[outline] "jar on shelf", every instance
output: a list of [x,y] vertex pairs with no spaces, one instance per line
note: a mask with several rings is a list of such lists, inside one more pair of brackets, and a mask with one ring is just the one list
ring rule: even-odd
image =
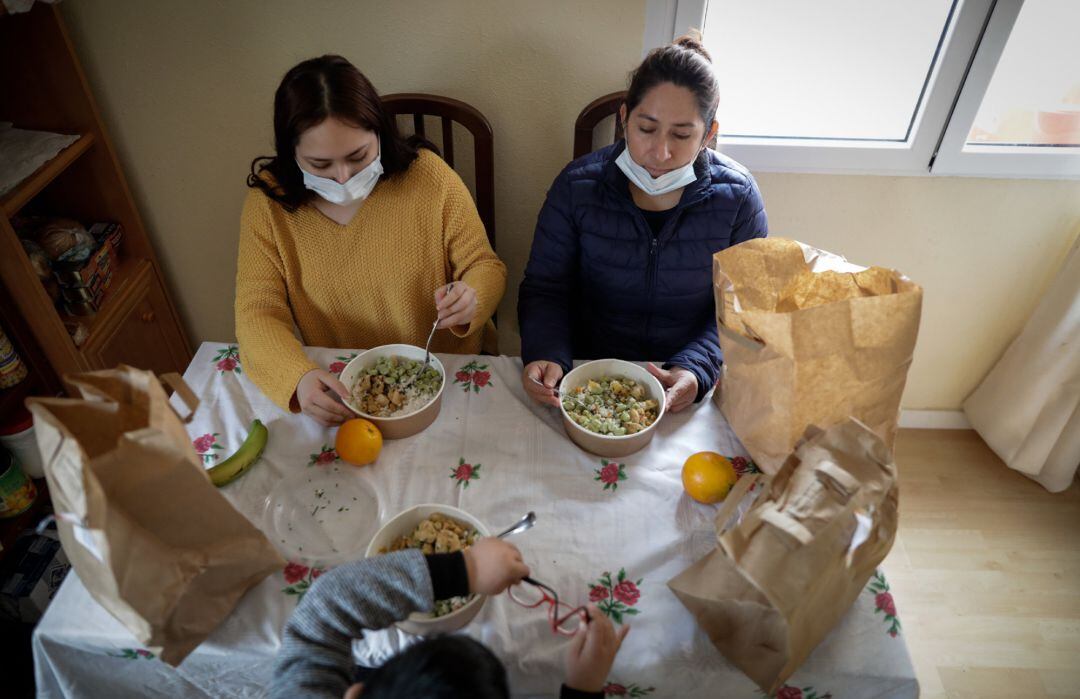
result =
[[0,448],[0,519],[15,517],[31,507],[37,497],[37,490],[32,480],[26,476],[20,468],[14,457],[8,450]]
[[25,407],[20,406],[8,420],[0,420],[0,446],[10,451],[25,474],[32,478],[44,478],[43,462],[37,444],[32,415]]
[[28,374],[28,369],[16,352],[12,344],[2,329],[0,329],[0,389],[5,389],[14,386],[24,380]]

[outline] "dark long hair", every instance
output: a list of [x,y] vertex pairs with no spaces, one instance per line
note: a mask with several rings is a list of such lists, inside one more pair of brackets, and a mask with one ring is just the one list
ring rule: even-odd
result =
[[[252,162],[247,186],[260,189],[291,212],[315,195],[304,187],[301,171],[295,160],[295,148],[302,133],[331,117],[351,125],[373,131],[379,136],[384,179],[407,169],[423,146],[435,150],[431,143],[417,136],[402,139],[393,117],[387,113],[374,86],[359,70],[343,57],[334,54],[302,61],[287,72],[276,91],[274,101],[274,124],[275,156],[257,156]],[[273,177],[273,184],[261,175],[264,171]]]
[[659,84],[667,82],[688,89],[694,94],[699,112],[708,132],[714,119],[719,99],[719,87],[710,55],[696,38],[688,35],[680,37],[672,44],[651,50],[640,65],[631,75],[626,101],[627,116],[640,104],[647,92]]
[[497,657],[485,646],[467,636],[448,635],[425,639],[395,656],[369,675],[364,683],[362,696],[366,699],[382,699],[406,697],[424,697],[428,699],[508,699],[510,695],[505,668]]

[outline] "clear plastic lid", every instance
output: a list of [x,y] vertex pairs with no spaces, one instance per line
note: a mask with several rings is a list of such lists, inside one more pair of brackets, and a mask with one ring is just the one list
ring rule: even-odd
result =
[[379,504],[373,487],[352,468],[314,466],[297,472],[281,480],[266,499],[264,518],[264,530],[271,541],[288,560],[314,565],[333,566],[363,557],[366,547],[377,530],[380,520]]

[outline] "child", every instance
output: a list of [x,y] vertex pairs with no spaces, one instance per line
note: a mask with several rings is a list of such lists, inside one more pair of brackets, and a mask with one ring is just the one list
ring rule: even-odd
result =
[[[463,635],[432,637],[414,645],[371,673],[364,684],[351,684],[353,663],[350,642],[365,629],[383,629],[417,611],[432,611],[434,600],[469,594],[498,595],[530,573],[516,547],[499,539],[484,538],[462,553],[424,555],[416,550],[400,551],[343,565],[321,576],[305,596],[285,627],[283,643],[274,672],[271,697],[362,697],[505,698],[510,696],[504,668],[487,647]],[[590,620],[572,639],[568,651],[566,680],[560,691],[561,699],[602,698],[602,689],[616,654],[629,628],[625,625],[617,634],[609,620],[593,605],[589,607]]]

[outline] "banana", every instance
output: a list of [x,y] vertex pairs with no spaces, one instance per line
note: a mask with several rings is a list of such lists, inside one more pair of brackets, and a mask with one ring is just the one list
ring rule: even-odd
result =
[[255,419],[252,423],[247,437],[239,449],[229,457],[207,471],[214,486],[221,487],[227,485],[237,479],[259,460],[267,442],[268,436],[268,429],[260,420]]

